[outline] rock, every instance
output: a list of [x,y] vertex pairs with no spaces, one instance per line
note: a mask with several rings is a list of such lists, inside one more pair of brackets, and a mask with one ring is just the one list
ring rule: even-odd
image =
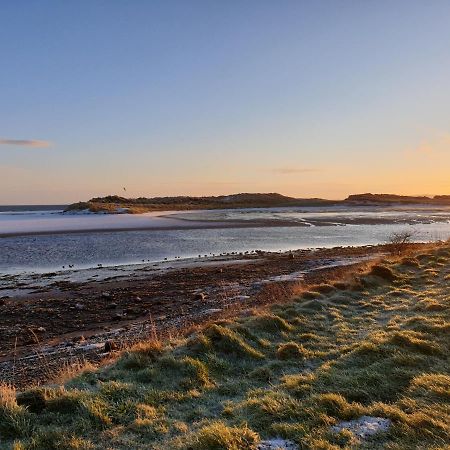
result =
[[46,328],[45,328],[41,326],[42,327],[38,327],[36,330],[36,331],[41,333],[46,332]]
[[292,441],[279,438],[275,438],[273,439],[265,440],[261,442],[260,443],[257,448],[259,450],[297,450],[300,448]]
[[137,296],[136,295],[135,300],[139,302],[142,301],[141,297]]
[[289,253],[288,256],[288,258],[292,260],[296,258],[295,257],[293,253]]
[[78,303],[76,304],[75,305],[75,309],[79,310],[83,310],[85,308],[84,304]]
[[202,301],[206,300],[206,294],[202,292],[198,293],[197,292],[194,296],[194,300],[198,300]]
[[118,346],[115,341],[109,340],[104,343],[104,351],[106,352],[110,352],[118,349]]
[[0,298],[0,306],[4,306],[6,303],[6,301],[2,298]]
[[334,433],[338,433],[343,430],[348,430],[352,432],[355,436],[361,439],[365,439],[379,432],[386,432],[390,427],[392,423],[390,419],[377,417],[363,416],[355,420],[341,422],[336,425],[331,427],[331,431]]
[[123,315],[118,313],[116,314],[114,314],[112,318],[113,321],[119,321],[123,319]]
[[108,299],[112,297],[111,293],[110,293],[106,291],[104,293],[103,291],[101,295],[102,297],[103,298]]
[[114,302],[109,303],[106,307],[108,309],[113,309],[117,308],[118,304]]

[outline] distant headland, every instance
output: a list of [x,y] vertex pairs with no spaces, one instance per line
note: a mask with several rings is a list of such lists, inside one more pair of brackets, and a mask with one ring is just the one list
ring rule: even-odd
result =
[[96,197],[89,200],[75,203],[68,206],[65,211],[89,211],[95,213],[107,213],[111,214],[126,213],[136,214],[155,211],[214,209],[263,208],[274,207],[315,206],[348,205],[360,206],[365,205],[425,204],[440,205],[450,205],[450,195],[442,195],[430,197],[426,196],[406,196],[391,194],[375,194],[369,193],[349,195],[345,200],[333,200],[318,198],[295,198],[276,193],[240,193],[231,195],[213,196],[204,196],[200,197],[188,196],[126,198],[118,195],[111,195],[103,197]]

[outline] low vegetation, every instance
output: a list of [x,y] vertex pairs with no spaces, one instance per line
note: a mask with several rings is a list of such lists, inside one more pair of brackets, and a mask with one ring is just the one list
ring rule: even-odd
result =
[[188,196],[141,198],[127,198],[115,195],[93,198],[86,202],[79,202],[68,206],[66,211],[81,211],[86,210],[97,213],[116,213],[123,212],[136,214],[151,211],[189,210],[208,209],[214,209],[255,208],[276,207],[299,206],[317,206],[332,205],[339,202],[335,201],[314,198],[310,199],[299,199],[286,196],[276,193],[242,193],[223,196],[214,196],[196,197]]
[[276,193],[241,193],[231,195],[196,197],[190,196],[158,197],[148,198],[144,197],[130,198],[114,195],[93,198],[88,201],[77,202],[67,207],[65,211],[81,211],[88,210],[95,213],[131,213],[135,214],[152,211],[162,211],[181,210],[251,208],[307,206],[325,206],[342,204],[353,205],[365,205],[369,204],[378,205],[415,204],[450,205],[450,196],[446,195],[431,197],[416,197],[387,194],[360,194],[350,195],[346,200],[330,200],[318,198],[309,198],[305,199],[289,197]]
[[[85,449],[166,449],[233,450],[256,449],[261,439],[280,437],[293,441],[302,449],[368,448],[373,449],[448,448],[450,432],[450,290],[450,247],[442,247],[425,254],[413,255],[394,261],[382,261],[354,280],[321,286],[286,303],[231,320],[221,320],[178,341],[142,343],[124,354],[113,365],[97,370],[88,370],[60,386],[40,387],[18,394],[6,385],[0,389],[0,447],[18,450]],[[365,415],[391,419],[392,425],[388,431],[361,441],[349,431],[331,433],[331,427],[341,421],[355,419]]]

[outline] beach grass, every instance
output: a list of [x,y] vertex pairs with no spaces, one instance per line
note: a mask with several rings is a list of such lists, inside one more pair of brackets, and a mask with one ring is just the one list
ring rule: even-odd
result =
[[[448,448],[450,442],[450,247],[444,246],[426,253],[379,262],[351,280],[321,285],[285,303],[227,320],[220,320],[177,340],[143,342],[122,354],[118,360],[100,370],[90,367],[61,385],[34,388],[19,394],[6,384],[0,387],[0,448],[48,450],[57,449],[165,449],[234,450],[257,449],[260,440],[278,437],[291,440],[301,449],[378,448],[396,449],[417,448]],[[332,425],[369,415],[389,419],[392,424],[387,431],[362,440],[350,430],[332,433]]]

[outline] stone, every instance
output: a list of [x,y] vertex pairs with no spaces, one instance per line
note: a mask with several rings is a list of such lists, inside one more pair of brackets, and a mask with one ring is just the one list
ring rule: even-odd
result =
[[205,294],[201,292],[200,293],[196,293],[194,296],[194,300],[200,300],[202,301],[206,300],[206,294]]
[[392,423],[390,419],[378,417],[364,416],[354,420],[341,422],[336,425],[331,427],[331,431],[334,433],[338,433],[343,430],[348,430],[352,432],[355,436],[363,440],[371,436],[380,432],[386,432],[390,427]]
[[110,352],[118,349],[118,346],[115,341],[109,340],[104,343],[104,351],[106,352]]
[[111,295],[112,294],[106,291],[104,293],[103,291],[101,295],[102,297],[103,298],[108,299],[112,297]]

